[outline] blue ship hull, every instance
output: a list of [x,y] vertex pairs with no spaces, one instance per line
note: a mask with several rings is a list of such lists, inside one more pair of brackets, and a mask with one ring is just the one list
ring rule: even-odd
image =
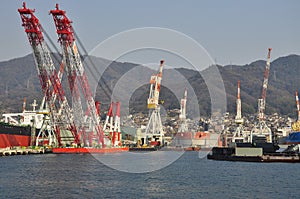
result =
[[290,134],[289,135],[286,139],[287,140],[285,140],[287,144],[300,144],[300,132],[294,132]]

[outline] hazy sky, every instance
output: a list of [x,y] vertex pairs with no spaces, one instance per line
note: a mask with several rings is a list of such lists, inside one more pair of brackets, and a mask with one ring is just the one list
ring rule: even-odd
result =
[[[193,1],[173,0],[168,1],[154,0],[148,1],[132,0],[128,1],[120,0],[101,1],[97,0],[73,1],[39,1],[27,0],[27,7],[36,9],[36,15],[55,43],[57,39],[52,18],[47,12],[55,7],[56,2],[60,4],[60,8],[66,10],[69,18],[73,20],[73,26],[88,51],[92,50],[97,45],[109,37],[120,32],[135,28],[150,27],[159,27],[172,29],[185,34],[195,40],[206,49],[209,54],[217,63],[225,65],[230,63],[235,64],[245,64],[260,59],[266,59],[268,46],[273,48],[272,55],[273,59],[291,54],[300,54],[300,1],[294,0],[255,0],[247,1],[229,0],[225,1],[209,0],[205,1],[197,0]],[[22,1],[12,0],[2,0],[0,16],[1,24],[1,36],[0,61],[8,60],[29,54],[31,50],[22,26],[17,9],[22,6]]]

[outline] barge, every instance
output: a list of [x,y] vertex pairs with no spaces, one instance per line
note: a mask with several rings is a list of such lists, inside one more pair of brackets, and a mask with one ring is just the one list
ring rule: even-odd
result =
[[266,147],[267,146],[254,146],[250,143],[248,143],[248,146],[241,146],[237,145],[236,147],[214,147],[211,152],[207,155],[207,159],[214,160],[229,161],[233,161],[256,162],[285,162],[300,163],[300,157],[299,153],[294,151],[290,151],[276,152],[275,147],[272,151],[270,145]]

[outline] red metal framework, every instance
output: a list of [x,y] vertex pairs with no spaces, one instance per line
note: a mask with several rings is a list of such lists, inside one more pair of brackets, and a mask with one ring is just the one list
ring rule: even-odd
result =
[[[115,102],[117,103],[111,102],[108,113],[107,114],[106,120],[104,124],[103,129],[104,131],[109,132],[109,136],[111,137],[111,142],[112,146],[117,146],[121,144],[121,138],[120,119],[120,102]],[[115,119],[113,118],[114,116],[114,109],[115,111]]]
[[269,48],[268,51],[268,55],[267,59],[266,66],[264,74],[263,86],[262,91],[262,96],[260,100],[259,98],[259,120],[263,120],[265,119],[265,115],[266,99],[266,94],[268,85],[268,81],[270,69],[270,56],[272,48]]
[[75,41],[74,31],[71,22],[66,15],[64,10],[60,10],[57,3],[56,5],[56,9],[50,11],[53,17],[55,23],[56,29],[62,49],[64,57],[65,57],[67,66],[72,73],[72,81],[69,81],[70,87],[75,86],[76,88],[76,82],[72,82],[78,80],[81,87],[82,92],[85,98],[89,115],[92,122],[92,127],[97,134],[96,138],[93,134],[95,133],[89,133],[89,139],[90,145],[92,144],[91,139],[98,139],[98,143],[105,147],[104,138],[104,133],[99,123],[100,119],[96,108],[95,103],[89,83],[82,64],[81,60]]
[[297,120],[300,121],[300,107],[298,93],[296,90],[295,96],[296,100],[297,112]]
[[240,80],[238,80],[237,96],[236,103],[237,108],[236,109],[236,115],[235,122],[238,123],[243,123],[243,121],[241,111],[242,107],[241,103],[240,90]]
[[[26,4],[23,2],[23,8],[18,9],[22,20],[22,25],[24,28],[27,35],[29,41],[32,47],[35,60],[40,81],[47,105],[48,104],[50,111],[51,120],[54,126],[59,145],[61,145],[60,132],[60,127],[69,129],[72,133],[75,139],[75,143],[79,143],[77,131],[76,127],[73,121],[73,116],[60,81],[62,72],[63,71],[57,72],[55,68],[51,57],[50,52],[44,40],[43,34],[42,27],[38,19],[34,14],[35,10],[30,9],[26,8]],[[58,98],[58,104],[54,103],[56,98]],[[63,70],[63,66],[62,64],[60,70]]]

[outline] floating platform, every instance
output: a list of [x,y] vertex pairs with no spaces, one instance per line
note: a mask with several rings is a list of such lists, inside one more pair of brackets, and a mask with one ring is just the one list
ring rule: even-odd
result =
[[207,159],[213,160],[230,161],[234,161],[255,162],[283,162],[296,163],[300,163],[300,157],[299,153],[282,153],[278,152],[272,153],[268,153],[262,154],[262,149],[260,148],[245,148],[245,150],[240,150],[238,153],[237,150],[233,148],[219,147],[214,147],[212,151],[212,153],[207,155]]
[[130,151],[128,147],[123,147],[121,148],[54,148],[52,149],[52,153],[59,154],[71,154],[88,153],[114,153]]
[[254,162],[285,162],[296,163],[300,163],[300,159],[298,154],[289,155],[285,154],[271,154],[259,156],[238,156],[234,155],[226,156],[218,156],[209,154],[208,156],[207,154],[207,159],[215,160],[230,161],[235,161]]

